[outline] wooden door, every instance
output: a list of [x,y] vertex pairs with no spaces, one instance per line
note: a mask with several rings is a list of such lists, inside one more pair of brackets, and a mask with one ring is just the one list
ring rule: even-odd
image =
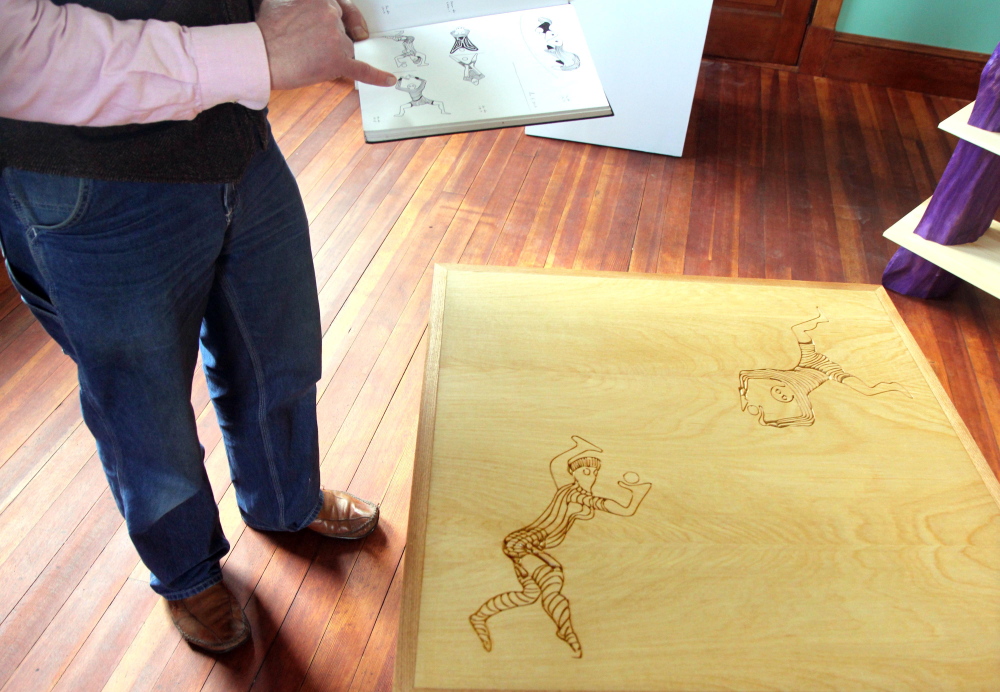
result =
[[760,62],[792,65],[797,64],[806,29],[815,0],[715,0],[712,11],[705,47],[705,55]]

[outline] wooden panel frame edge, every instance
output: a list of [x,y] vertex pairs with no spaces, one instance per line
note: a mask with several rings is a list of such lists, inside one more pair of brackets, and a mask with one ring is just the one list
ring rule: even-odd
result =
[[648,280],[686,282],[721,283],[797,287],[814,287],[847,290],[872,291],[881,286],[877,284],[809,281],[784,279],[761,279],[753,278],[647,273],[598,270],[579,270],[575,269],[478,265],[462,265],[446,264],[437,266],[451,271],[462,272],[517,274],[561,276],[573,276],[595,278],[620,278],[636,280]]
[[411,692],[415,689],[416,651],[425,544],[426,522],[435,427],[438,381],[448,274],[448,266],[434,265],[433,285],[429,316],[429,335],[412,482],[405,557],[404,579],[397,644],[393,689],[400,692]]
[[934,395],[983,480],[989,492],[1000,509],[1000,480],[996,477],[940,381],[895,306],[889,294],[883,287],[878,287],[876,294],[886,312],[931,389]]

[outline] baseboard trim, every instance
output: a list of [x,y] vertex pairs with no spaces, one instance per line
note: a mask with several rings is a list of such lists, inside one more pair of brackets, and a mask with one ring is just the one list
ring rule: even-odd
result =
[[989,56],[985,54],[836,32],[827,28],[809,27],[799,60],[799,73],[808,74],[964,99],[975,99],[980,75]]

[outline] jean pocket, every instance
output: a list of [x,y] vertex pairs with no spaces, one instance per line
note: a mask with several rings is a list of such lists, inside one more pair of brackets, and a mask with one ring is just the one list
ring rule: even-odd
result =
[[29,287],[33,282],[26,280],[22,280],[17,271],[12,267],[8,260],[5,264],[8,276],[16,291],[20,294],[22,301],[38,315],[39,312],[53,317],[57,317],[56,311],[47,296],[44,296],[39,290]]
[[90,191],[90,183],[88,179],[38,173],[5,167],[3,171],[3,180],[15,211],[26,226],[38,229],[55,230],[67,228],[78,222],[85,215]]

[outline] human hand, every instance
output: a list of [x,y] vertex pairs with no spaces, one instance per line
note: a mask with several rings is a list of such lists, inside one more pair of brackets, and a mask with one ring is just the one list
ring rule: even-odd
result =
[[354,59],[353,40],[368,39],[368,30],[364,18],[351,0],[263,0],[256,21],[264,39],[271,75],[272,89],[291,89],[341,77],[379,86],[392,86],[397,81],[394,75]]

